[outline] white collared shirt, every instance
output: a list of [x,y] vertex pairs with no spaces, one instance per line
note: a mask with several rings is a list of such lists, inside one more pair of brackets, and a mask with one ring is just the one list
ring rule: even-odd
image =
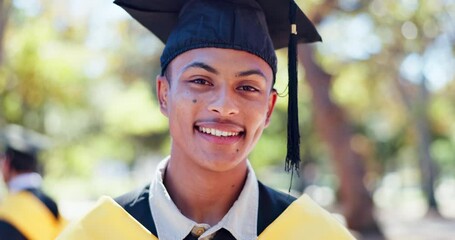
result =
[[163,183],[163,178],[169,157],[159,163],[155,177],[152,181],[150,188],[149,203],[150,207],[157,231],[160,240],[175,240],[184,239],[190,232],[194,232],[199,230],[204,233],[198,238],[204,240],[211,239],[217,231],[223,228],[227,230],[238,240],[252,240],[257,238],[257,220],[258,210],[259,192],[256,175],[248,161],[248,175],[244,186],[238,198],[228,212],[219,223],[213,226],[203,223],[197,223],[182,214],[172,200]]
[[32,172],[30,173],[23,173],[18,175],[11,179],[8,183],[8,187],[10,192],[13,193],[21,191],[25,189],[29,189],[40,188],[42,183],[42,178],[38,173]]

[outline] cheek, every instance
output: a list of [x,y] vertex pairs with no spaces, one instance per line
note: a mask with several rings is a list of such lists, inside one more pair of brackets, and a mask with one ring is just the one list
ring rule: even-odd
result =
[[184,109],[186,108],[182,106],[187,106],[191,104],[194,97],[191,97],[191,95],[189,91],[182,90],[178,89],[177,89],[170,92],[169,101],[170,102],[173,109],[177,109],[179,110]]
[[257,105],[255,109],[251,107],[251,110],[247,110],[245,117],[245,118],[248,123],[248,127],[250,131],[250,136],[254,143],[257,142],[261,135],[266,125],[267,113],[267,109],[262,106],[264,105]]
[[253,104],[246,110],[248,112],[246,112],[249,116],[249,118],[253,119],[258,122],[256,123],[259,125],[264,125],[267,117],[268,109],[268,105],[265,104],[265,101],[261,101]]
[[169,111],[170,115],[169,117],[173,119],[170,121],[175,124],[179,122],[183,124],[187,124],[187,121],[184,121],[195,117],[195,115],[199,112],[201,107],[204,103],[200,97],[193,94],[189,91],[181,91],[179,92],[175,92],[170,99],[170,107]]
[[190,91],[181,87],[183,88],[177,89],[172,93],[172,95],[173,99],[180,104],[185,104],[189,105],[189,104],[194,102],[194,101],[198,96]]

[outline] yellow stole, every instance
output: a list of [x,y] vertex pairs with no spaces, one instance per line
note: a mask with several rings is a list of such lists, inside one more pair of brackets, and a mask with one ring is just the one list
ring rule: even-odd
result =
[[0,206],[0,218],[14,226],[18,230],[27,238],[33,240],[47,240],[54,239],[62,230],[65,224],[64,220],[57,220],[47,207],[37,198],[31,193],[26,191],[22,191],[17,193],[8,195],[4,200]]
[[[314,240],[327,240],[331,239],[344,240],[351,240],[355,239],[345,228],[326,211],[313,202],[308,196],[304,195],[295,201],[271,224],[259,235],[258,240],[274,240],[278,239],[291,240],[300,240],[304,238]],[[79,221],[69,225],[69,226],[56,240],[120,240],[124,239],[147,240],[159,240],[142,225],[138,221],[128,214],[125,210],[109,197],[102,197],[94,208]]]

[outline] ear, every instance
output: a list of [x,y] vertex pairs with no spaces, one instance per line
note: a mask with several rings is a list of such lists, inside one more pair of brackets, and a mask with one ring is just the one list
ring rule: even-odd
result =
[[10,165],[10,160],[6,155],[6,154],[2,156],[0,156],[0,167],[3,169],[9,169]]
[[168,102],[169,84],[168,79],[164,76],[158,75],[156,79],[156,85],[158,101],[160,105],[160,109],[163,115],[168,116]]
[[269,97],[268,104],[268,109],[266,118],[265,127],[267,127],[269,125],[272,112],[273,112],[277,98],[277,93],[275,89],[272,89],[272,90]]
[[7,156],[3,156],[0,162],[0,168],[1,172],[4,182],[8,182],[10,179],[10,161]]

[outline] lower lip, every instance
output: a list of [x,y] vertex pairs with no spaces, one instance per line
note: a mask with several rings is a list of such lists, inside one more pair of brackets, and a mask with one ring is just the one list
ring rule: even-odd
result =
[[196,133],[204,139],[212,143],[218,144],[225,145],[233,144],[237,142],[242,138],[242,134],[240,134],[236,136],[222,137],[224,136],[216,136],[209,134],[203,133],[195,129]]

